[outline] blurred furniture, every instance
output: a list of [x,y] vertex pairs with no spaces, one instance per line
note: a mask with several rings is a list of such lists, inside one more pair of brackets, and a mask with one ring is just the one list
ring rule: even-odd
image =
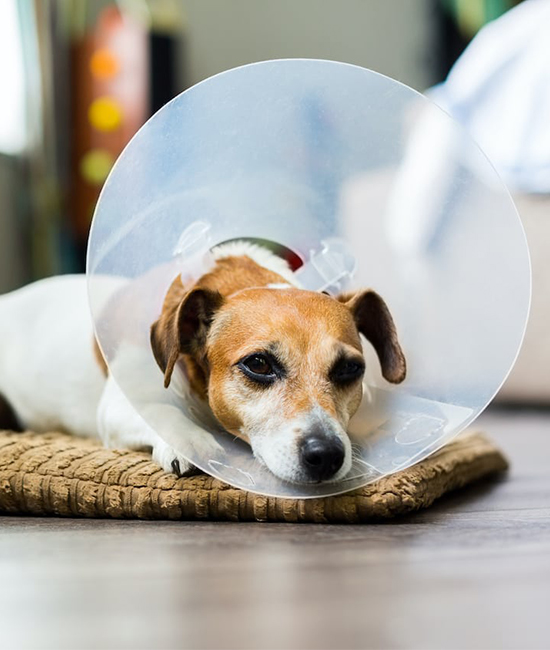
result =
[[68,213],[80,259],[83,264],[89,227],[100,191],[116,159],[130,139],[148,117],[148,37],[146,25],[127,14],[123,14],[116,4],[108,3],[96,16],[94,11],[85,26],[72,35],[70,51],[70,112],[71,120],[70,143],[70,168]]
[[3,208],[0,218],[0,294],[14,289],[34,279],[55,274],[84,270],[87,234],[94,208],[105,178],[119,153],[149,115],[177,93],[176,80],[177,64],[176,33],[182,29],[176,0],[152,0],[127,3],[110,0],[1,0],[0,5],[0,55],[9,63],[3,71],[3,99],[0,109],[0,198]]
[[525,229],[530,250],[532,267],[532,299],[530,316],[523,345],[516,363],[510,375],[499,394],[499,399],[507,401],[550,405],[550,195],[514,194],[514,199]]
[[0,153],[0,198],[2,205],[2,212],[0,216],[0,294],[5,292],[24,283],[27,278],[28,254],[25,254],[24,237],[21,221],[18,217],[20,212],[18,196],[21,190],[22,180],[20,166],[16,160]]

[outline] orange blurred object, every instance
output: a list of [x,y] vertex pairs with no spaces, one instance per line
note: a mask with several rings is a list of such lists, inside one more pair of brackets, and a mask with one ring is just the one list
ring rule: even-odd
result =
[[105,80],[113,77],[119,72],[119,64],[118,60],[111,51],[105,48],[102,48],[94,52],[90,60],[90,72],[98,79]]

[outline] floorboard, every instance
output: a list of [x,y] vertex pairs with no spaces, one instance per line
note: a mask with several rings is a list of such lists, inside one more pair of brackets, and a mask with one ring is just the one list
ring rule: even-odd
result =
[[119,521],[0,517],[0,645],[1,649],[196,648],[306,648],[538,649],[550,647],[550,412],[489,410],[476,423],[496,439],[512,461],[507,478],[485,482],[445,497],[430,509],[391,523],[363,526]]

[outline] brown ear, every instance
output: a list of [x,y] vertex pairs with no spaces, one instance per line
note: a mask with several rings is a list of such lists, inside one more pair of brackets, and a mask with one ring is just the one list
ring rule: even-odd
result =
[[389,309],[383,299],[375,292],[371,290],[363,290],[354,294],[350,293],[340,295],[336,298],[349,308],[353,316],[358,330],[373,346],[379,359],[384,378],[391,383],[401,383],[406,377],[406,361],[398,340],[395,325]]
[[164,373],[164,387],[169,387],[174,367],[181,354],[197,355],[205,346],[207,334],[215,312],[221,307],[223,300],[220,292],[197,288],[192,290],[186,294],[178,305],[171,309],[165,310],[159,319],[151,326],[150,337],[151,346],[156,362]]

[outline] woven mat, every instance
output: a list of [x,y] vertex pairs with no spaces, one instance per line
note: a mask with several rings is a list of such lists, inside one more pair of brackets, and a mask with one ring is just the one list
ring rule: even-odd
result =
[[497,447],[482,433],[466,433],[421,463],[365,487],[343,495],[325,498],[297,500],[259,496],[230,486],[204,474],[183,479],[166,473],[144,452],[104,449],[97,441],[56,433],[44,434],[0,432],[0,513],[64,516],[157,519],[205,519],[261,521],[358,523],[394,517],[429,506],[445,493],[507,468],[507,462]]

